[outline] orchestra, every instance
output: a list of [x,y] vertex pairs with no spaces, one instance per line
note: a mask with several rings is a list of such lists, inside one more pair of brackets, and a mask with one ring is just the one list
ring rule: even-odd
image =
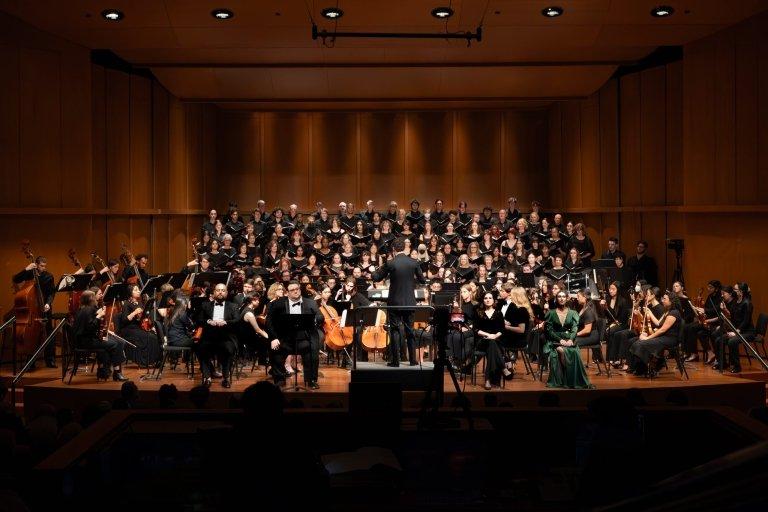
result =
[[[304,385],[313,390],[321,387],[320,360],[344,367],[354,358],[367,361],[369,352],[380,352],[388,365],[396,368],[403,357],[411,366],[424,363],[425,353],[436,354],[430,325],[414,325],[412,312],[387,311],[374,326],[360,329],[344,324],[350,310],[373,305],[416,305],[419,291],[428,303],[447,286],[452,286],[451,319],[445,342],[450,365],[461,372],[474,371],[480,354],[485,371],[483,387],[490,389],[514,374],[515,350],[526,349],[531,360],[550,372],[548,387],[591,387],[579,348],[591,348],[594,362],[605,359],[615,369],[641,375],[657,371],[659,358],[679,343],[688,363],[698,361],[700,349],[707,364],[740,372],[739,339],[755,337],[751,291],[745,282],[723,287],[716,279],[707,284],[708,295],[688,293],[679,280],[667,291],[658,287],[658,268],[644,240],[637,241],[635,252],[628,260],[615,237],[610,238],[600,260],[586,226],[559,213],[547,214],[535,200],[528,215],[520,213],[516,198],[510,196],[506,208],[470,213],[466,201],[449,210],[439,198],[426,210],[415,198],[405,211],[393,200],[382,213],[370,199],[358,213],[351,202],[340,202],[334,214],[318,202],[311,212],[301,212],[297,204],[269,209],[263,199],[244,217],[234,203],[222,214],[212,208],[192,241],[192,260],[184,259],[179,273],[185,284],[172,286],[169,279],[151,287],[150,258],[122,246],[118,258],[103,260],[93,251],[93,264],[76,272],[92,274],[91,290],[73,295],[69,321],[73,323],[77,346],[92,347],[101,342],[106,350],[100,360],[101,376],[122,380],[126,361],[150,368],[160,363],[164,344],[190,348],[198,358],[204,385],[219,377],[224,388],[232,386],[235,359],[253,358],[267,367],[274,382],[282,386],[295,371],[303,372]],[[32,352],[51,330],[51,310],[57,287],[44,257],[37,256],[12,278],[16,288],[17,344]],[[281,316],[298,312],[315,315],[315,327],[289,336],[280,328]],[[56,365],[53,342],[44,351],[47,366]],[[111,293],[111,302],[101,303],[109,287],[126,287]],[[736,328],[722,324],[724,313]]]

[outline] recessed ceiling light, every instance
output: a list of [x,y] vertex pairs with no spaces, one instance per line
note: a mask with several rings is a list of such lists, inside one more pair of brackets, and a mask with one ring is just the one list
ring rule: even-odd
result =
[[108,21],[121,21],[124,17],[124,12],[114,9],[106,9],[101,12],[101,16]]
[[672,15],[675,11],[673,7],[669,6],[656,6],[651,11],[651,15],[654,17],[667,17]]
[[451,17],[454,13],[453,9],[449,7],[436,7],[431,11],[431,15],[439,19],[447,19]]
[[321,10],[321,15],[327,19],[336,20],[343,16],[343,12],[340,8],[328,7],[330,8],[325,8]]
[[551,18],[557,17],[562,15],[564,11],[562,7],[556,6],[552,6],[542,9],[542,15],[546,17]]
[[220,9],[215,9],[210,13],[215,19],[222,20],[226,20],[230,19],[235,16],[232,11],[227,9],[219,8]]

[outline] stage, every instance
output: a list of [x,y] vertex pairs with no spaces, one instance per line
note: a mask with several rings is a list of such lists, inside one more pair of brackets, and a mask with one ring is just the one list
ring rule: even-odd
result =
[[[524,372],[522,362],[518,362],[514,379],[504,382],[504,387],[487,391],[482,388],[483,380],[479,370],[475,385],[468,378],[458,382],[475,409],[491,407],[535,408],[539,406],[542,394],[547,393],[557,397],[547,397],[565,407],[579,407],[602,395],[626,395],[629,390],[637,390],[647,405],[667,404],[671,393],[673,398],[686,400],[690,406],[729,406],[745,411],[752,407],[764,405],[766,400],[766,374],[754,365],[746,367],[742,375],[721,374],[700,363],[693,363],[688,370],[691,380],[686,380],[674,369],[674,362],[669,360],[670,367],[653,379],[637,377],[616,371],[609,377],[597,374],[594,366],[589,367],[588,372],[595,389],[589,390],[550,389]],[[93,373],[80,373],[73,378],[71,386],[61,380],[61,369],[40,368],[25,376],[21,392],[25,414],[30,417],[42,402],[80,410],[84,405],[100,401],[111,401],[118,397],[121,384],[117,382],[98,382]],[[320,389],[315,391],[293,390],[293,380],[284,388],[290,407],[345,409],[349,408],[349,385],[352,378],[352,371],[325,364],[320,367]],[[158,405],[157,392],[162,384],[174,384],[179,392],[178,408],[192,407],[188,397],[189,390],[199,384],[199,373],[193,381],[187,377],[181,364],[175,371],[167,368],[160,380],[142,378],[146,371],[130,365],[123,371],[139,388],[141,407],[152,408]],[[249,365],[239,377],[234,379],[230,389],[222,388],[220,380],[214,379],[208,408],[228,408],[235,397],[251,384],[267,379],[264,366],[258,367],[251,373]],[[410,374],[410,379],[428,382],[432,368],[431,362],[422,367],[401,367],[399,371]],[[403,394],[403,406],[407,409],[418,408],[424,396],[424,391],[406,390]],[[448,373],[444,377],[446,407],[450,408],[456,393]],[[379,373],[393,370],[376,363],[367,365]],[[390,379],[372,377],[372,373],[357,381],[377,382]],[[299,385],[304,384],[299,374]]]

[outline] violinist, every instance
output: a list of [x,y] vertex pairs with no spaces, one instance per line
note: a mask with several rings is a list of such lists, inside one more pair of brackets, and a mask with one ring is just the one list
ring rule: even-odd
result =
[[262,297],[259,292],[250,291],[243,296],[238,333],[239,342],[246,347],[249,351],[257,356],[260,362],[266,364],[267,360],[269,335],[261,325],[265,320],[264,311],[266,306],[262,302]]
[[175,298],[175,302],[172,309],[165,319],[164,325],[164,329],[166,333],[167,345],[175,347],[184,347],[191,348],[195,346],[192,336],[194,325],[189,316],[190,301],[187,297],[180,295]]
[[677,346],[682,316],[680,302],[673,292],[666,291],[661,297],[662,313],[657,318],[651,309],[649,314],[654,325],[653,333],[642,332],[638,339],[631,347],[632,361],[636,376],[646,375],[648,368],[651,374],[656,373],[659,360],[653,366],[652,359],[659,357],[664,349],[670,349]]
[[[645,292],[643,298],[645,305],[644,309],[642,310],[643,320],[642,328],[634,335],[625,337],[619,349],[619,355],[626,363],[621,367],[622,371],[628,371],[633,372],[637,375],[645,375],[645,366],[636,364],[630,366],[630,362],[638,363],[637,358],[631,359],[631,353],[638,353],[639,348],[633,346],[646,336],[652,334],[661,324],[665,310],[665,306],[660,302],[661,295],[661,291],[658,287],[654,287],[647,285],[641,285],[641,289]],[[640,362],[647,363],[648,361],[641,358]],[[679,313],[679,307],[677,311]]]
[[714,363],[716,356],[712,349],[712,333],[720,322],[717,309],[722,301],[721,290],[723,285],[717,280],[710,280],[707,285],[708,295],[706,299],[700,296],[697,303],[703,300],[703,304],[694,306],[693,310],[696,315],[696,321],[686,324],[684,328],[683,337],[685,350],[688,355],[685,361],[698,361],[697,341],[700,341],[702,349],[706,352],[705,361],[706,365]]
[[608,287],[608,295],[599,302],[605,314],[607,329],[605,335],[606,340],[609,340],[606,349],[606,356],[609,362],[613,365],[619,365],[620,360],[618,344],[611,343],[610,341],[617,332],[628,329],[629,325],[630,309],[626,299],[619,294],[619,283],[613,281]]
[[[54,281],[54,276],[47,269],[47,258],[38,255],[33,262],[28,264],[23,270],[13,276],[12,280],[14,284],[20,284],[29,281],[34,281],[37,274],[37,280],[40,289],[36,292],[42,295],[37,299],[41,302],[42,312],[45,323],[42,339],[38,340],[39,344],[47,338],[47,333],[51,331],[52,327],[51,322],[52,304],[55,296],[56,288]],[[44,354],[45,363],[48,368],[56,368],[55,355],[55,343],[49,343],[45,349]],[[33,350],[37,348],[36,345]]]
[[[739,357],[739,346],[741,341],[736,332],[741,334],[748,342],[754,339],[756,332],[752,319],[753,310],[749,288],[746,283],[737,283],[733,287],[727,286],[722,289],[723,302],[730,313],[730,323],[735,327],[735,331],[727,323],[717,331],[715,339],[715,347],[717,355],[723,354],[727,345],[730,358],[729,362],[723,360],[723,369],[730,364],[730,373],[741,373],[741,367]],[[722,366],[716,362],[712,368],[719,370]]]
[[141,300],[141,290],[137,284],[128,285],[129,298],[122,307],[119,323],[119,333],[121,337],[134,344],[136,348],[130,347],[131,359],[141,365],[148,366],[159,361],[160,353],[160,345],[155,328],[151,323],[147,325],[145,308]]
[[106,311],[104,307],[98,308],[95,291],[87,290],[82,293],[80,300],[81,305],[74,319],[73,330],[75,347],[89,349],[104,349],[104,351],[97,351],[100,365],[97,376],[104,379],[108,378],[110,367],[113,380],[120,382],[128,380],[121,372],[121,365],[125,359],[122,342],[109,338],[101,341],[100,336],[101,323]]

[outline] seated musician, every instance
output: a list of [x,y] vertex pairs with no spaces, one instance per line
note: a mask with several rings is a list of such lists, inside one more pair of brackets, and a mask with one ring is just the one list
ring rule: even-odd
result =
[[[713,332],[720,322],[716,307],[717,309],[722,301],[721,291],[723,286],[719,280],[710,280],[707,285],[708,295],[704,301],[703,307],[695,307],[694,310],[699,317],[696,322],[686,325],[684,329],[684,339],[685,349],[689,356],[688,361],[696,360],[695,356],[697,348],[697,341],[700,342],[702,348],[706,354],[704,360],[706,364],[710,364],[714,363],[716,356],[712,349],[711,341]],[[700,322],[701,318],[703,314],[703,322]]]
[[579,329],[576,336],[575,343],[579,348],[584,347],[591,347],[593,352],[593,360],[597,362],[602,362],[603,358],[600,345],[601,334],[598,330],[596,321],[597,317],[593,303],[587,294],[587,291],[582,289],[577,292],[577,301],[580,307],[579,316]]
[[606,320],[608,327],[605,336],[607,341],[606,354],[606,358],[613,366],[618,367],[620,364],[620,358],[618,354],[619,345],[611,341],[616,333],[628,329],[629,325],[630,307],[625,298],[619,294],[619,283],[613,281],[608,287],[608,295],[606,299],[601,300],[600,304],[604,308]]
[[126,340],[136,346],[128,350],[131,359],[138,364],[148,366],[159,362],[160,358],[161,346],[156,329],[153,323],[148,324],[145,320],[149,315],[142,304],[141,290],[137,284],[128,285],[129,299],[123,304],[119,321],[119,335]]
[[664,349],[671,349],[677,347],[681,323],[683,322],[680,302],[673,292],[667,291],[661,296],[661,301],[664,311],[660,318],[653,318],[654,324],[659,325],[651,334],[645,333],[641,334],[638,341],[631,346],[632,360],[636,375],[645,375],[647,371],[652,374],[656,372],[657,368],[653,360],[659,358]]
[[240,343],[248,349],[250,353],[255,354],[259,361],[266,365],[267,361],[269,335],[262,325],[265,321],[266,317],[262,316],[266,305],[262,303],[262,296],[259,292],[250,291],[245,295],[239,324],[238,335]]
[[[730,373],[741,373],[739,354],[739,347],[742,341],[737,335],[737,331],[748,342],[754,339],[756,332],[752,319],[753,309],[749,287],[746,283],[737,283],[733,287],[727,286],[722,289],[723,302],[730,313],[730,321],[735,330],[727,323],[719,330],[715,339],[715,352],[719,359],[721,354],[723,355],[722,368],[726,367],[730,364]],[[725,360],[725,349],[727,345],[730,362]],[[717,360],[714,365],[714,369],[720,370],[721,366]]]
[[620,353],[622,357],[626,362],[622,370],[636,373],[638,375],[646,375],[646,369],[643,365],[638,366],[632,364],[639,361],[632,357],[632,348],[641,338],[643,334],[647,335],[652,333],[661,326],[660,321],[664,314],[664,307],[661,302],[661,290],[657,287],[652,287],[648,285],[640,285],[643,291],[645,307],[642,311],[643,313],[643,328],[638,331],[636,335],[630,337],[624,341],[620,349]]
[[122,382],[128,380],[121,372],[121,365],[125,359],[123,343],[111,338],[103,340],[100,337],[101,324],[105,314],[106,308],[97,308],[96,293],[90,290],[85,290],[80,297],[81,305],[75,317],[73,325],[75,347],[84,349],[101,348],[105,351],[97,353],[99,358],[100,367],[97,374],[99,378],[107,379],[111,368],[111,375],[114,381]]
[[580,352],[575,343],[576,335],[579,329],[579,314],[567,306],[568,297],[565,291],[559,291],[556,296],[557,307],[549,311],[546,316],[545,323],[546,340],[543,350],[544,357],[548,357],[549,375],[546,387],[560,387],[581,389],[593,387],[590,382],[581,358]]
[[[298,281],[289,281],[287,289],[287,296],[276,300],[269,305],[266,322],[266,329],[271,339],[270,345],[271,373],[277,386],[285,386],[287,375],[285,371],[285,358],[290,354],[301,354],[304,365],[304,380],[307,387],[314,390],[318,389],[319,337],[318,328],[325,322],[315,300],[301,297],[301,287]],[[315,327],[307,331],[300,330],[289,333],[281,331],[281,323],[284,316],[293,314],[313,314],[315,319]]]
[[232,363],[236,351],[235,328],[239,318],[236,306],[231,302],[227,301],[227,286],[220,282],[213,288],[213,301],[204,301],[198,313],[197,325],[203,329],[198,349],[198,353],[201,369],[203,386],[210,386],[213,373],[213,357],[215,356],[222,368],[222,387],[227,388],[231,387]]
[[146,270],[148,265],[148,256],[145,254],[138,254],[135,258],[135,265],[127,265],[123,271],[123,281],[130,282],[136,282],[136,279],[129,281],[131,278],[136,276],[136,270],[138,270],[138,282],[144,284],[149,280],[149,276]]

